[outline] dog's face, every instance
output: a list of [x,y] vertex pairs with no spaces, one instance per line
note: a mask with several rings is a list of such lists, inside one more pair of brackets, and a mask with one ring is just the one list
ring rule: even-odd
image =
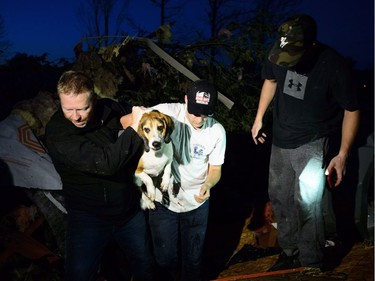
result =
[[139,124],[138,130],[138,134],[143,138],[146,152],[150,151],[150,149],[157,151],[161,149],[163,143],[168,143],[171,141],[170,136],[174,128],[174,123],[170,116],[164,114],[156,110],[151,111],[151,112],[143,114]]

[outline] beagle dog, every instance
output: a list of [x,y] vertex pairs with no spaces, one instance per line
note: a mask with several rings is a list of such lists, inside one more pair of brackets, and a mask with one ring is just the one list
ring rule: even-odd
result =
[[163,192],[167,191],[171,178],[171,168],[173,157],[173,148],[170,136],[174,129],[174,123],[171,117],[156,110],[143,114],[138,127],[138,133],[144,141],[144,151],[139,161],[135,174],[135,184],[140,187],[142,193],[141,202],[142,209],[155,209],[154,200],[155,202],[156,186]]

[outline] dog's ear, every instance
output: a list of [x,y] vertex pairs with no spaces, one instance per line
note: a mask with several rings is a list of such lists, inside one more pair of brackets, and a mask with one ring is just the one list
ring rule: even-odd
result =
[[166,132],[164,140],[165,140],[165,143],[169,143],[171,140],[171,135],[174,129],[174,123],[172,119],[169,115],[166,115],[164,114],[163,118],[165,122],[166,128]]
[[147,152],[151,151],[150,150],[149,143],[148,145],[148,140],[143,132],[143,127],[140,123],[138,130],[138,133],[139,135],[142,139],[144,143],[144,150]]
[[147,118],[149,114],[150,113],[144,113],[141,118],[138,125],[137,133],[142,137],[144,137],[143,130],[144,123]]
[[148,143],[148,139],[147,138],[143,136],[142,138],[144,143],[144,148],[145,152],[149,152],[150,150],[149,144]]
[[144,113],[139,123],[137,131],[138,134],[142,139],[144,143],[144,150],[147,152],[151,151],[150,150],[149,143],[148,145],[148,140],[144,134],[143,130],[144,124],[149,114],[148,113]]

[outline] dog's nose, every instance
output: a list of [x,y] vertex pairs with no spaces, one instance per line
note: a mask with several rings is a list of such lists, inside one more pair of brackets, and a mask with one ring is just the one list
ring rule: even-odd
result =
[[152,146],[156,149],[160,149],[161,147],[161,142],[157,141],[153,141],[155,142],[152,142]]

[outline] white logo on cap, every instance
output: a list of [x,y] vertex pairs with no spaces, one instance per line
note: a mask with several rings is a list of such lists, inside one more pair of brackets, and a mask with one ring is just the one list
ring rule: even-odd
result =
[[289,42],[287,41],[287,37],[281,37],[280,40],[280,48],[282,48],[286,46]]
[[197,104],[201,104],[208,105],[208,104],[210,101],[210,93],[204,92],[202,92],[198,91],[197,93],[196,91],[196,96],[195,100]]

